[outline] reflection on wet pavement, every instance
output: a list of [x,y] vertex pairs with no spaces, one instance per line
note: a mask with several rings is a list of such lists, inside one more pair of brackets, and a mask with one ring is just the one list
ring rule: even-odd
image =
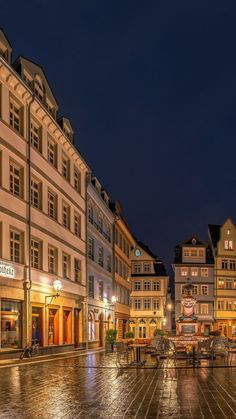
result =
[[115,364],[115,354],[97,353],[75,358],[70,358],[7,368],[0,370],[0,418],[57,418],[140,418],[236,418],[236,368],[165,368],[165,363],[159,368],[124,368],[116,369]]

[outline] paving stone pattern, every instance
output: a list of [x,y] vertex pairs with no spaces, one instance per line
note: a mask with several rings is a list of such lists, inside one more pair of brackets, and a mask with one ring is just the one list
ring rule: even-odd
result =
[[18,418],[35,419],[62,419],[83,418],[87,419],[108,418],[142,419],[149,418],[220,418],[236,418],[236,368],[169,368],[163,363],[162,368],[125,368],[117,369],[115,365],[115,354],[98,353],[90,355],[12,367],[0,369],[0,419]]

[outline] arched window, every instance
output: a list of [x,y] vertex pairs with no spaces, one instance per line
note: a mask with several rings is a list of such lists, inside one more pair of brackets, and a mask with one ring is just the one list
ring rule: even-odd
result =
[[95,339],[95,325],[94,316],[92,312],[89,312],[88,321],[88,337],[89,341],[94,341]]

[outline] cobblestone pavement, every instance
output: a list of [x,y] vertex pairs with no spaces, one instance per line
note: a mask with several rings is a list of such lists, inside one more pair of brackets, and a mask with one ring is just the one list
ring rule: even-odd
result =
[[127,368],[116,369],[115,364],[115,355],[102,353],[57,360],[43,361],[38,363],[4,368],[0,369],[0,419],[23,418],[31,419],[40,418],[66,419],[83,418],[120,418],[128,419],[135,418],[141,419],[148,418],[236,418],[236,368],[166,368],[165,361],[162,368]]

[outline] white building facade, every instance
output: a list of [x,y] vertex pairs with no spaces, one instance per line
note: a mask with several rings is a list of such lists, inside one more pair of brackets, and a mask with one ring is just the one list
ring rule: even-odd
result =
[[109,198],[106,192],[101,186],[97,178],[88,176],[87,189],[87,285],[88,307],[88,322],[87,326],[88,336],[88,347],[101,347],[105,345],[105,336],[106,330],[115,327],[114,312],[114,302],[112,298],[114,295],[114,247],[113,233],[114,229],[114,216],[109,207]]
[[[0,194],[1,198],[0,217],[0,350],[23,348],[27,340],[37,339],[41,347],[46,347],[51,351],[67,347],[82,346],[86,339],[85,324],[86,276],[86,175],[88,167],[73,144],[73,131],[69,121],[64,118],[57,119],[58,106],[42,68],[31,61],[20,57],[11,65],[11,47],[5,35],[1,30],[0,35]],[[55,280],[59,281],[59,287],[54,290],[53,285]]]

